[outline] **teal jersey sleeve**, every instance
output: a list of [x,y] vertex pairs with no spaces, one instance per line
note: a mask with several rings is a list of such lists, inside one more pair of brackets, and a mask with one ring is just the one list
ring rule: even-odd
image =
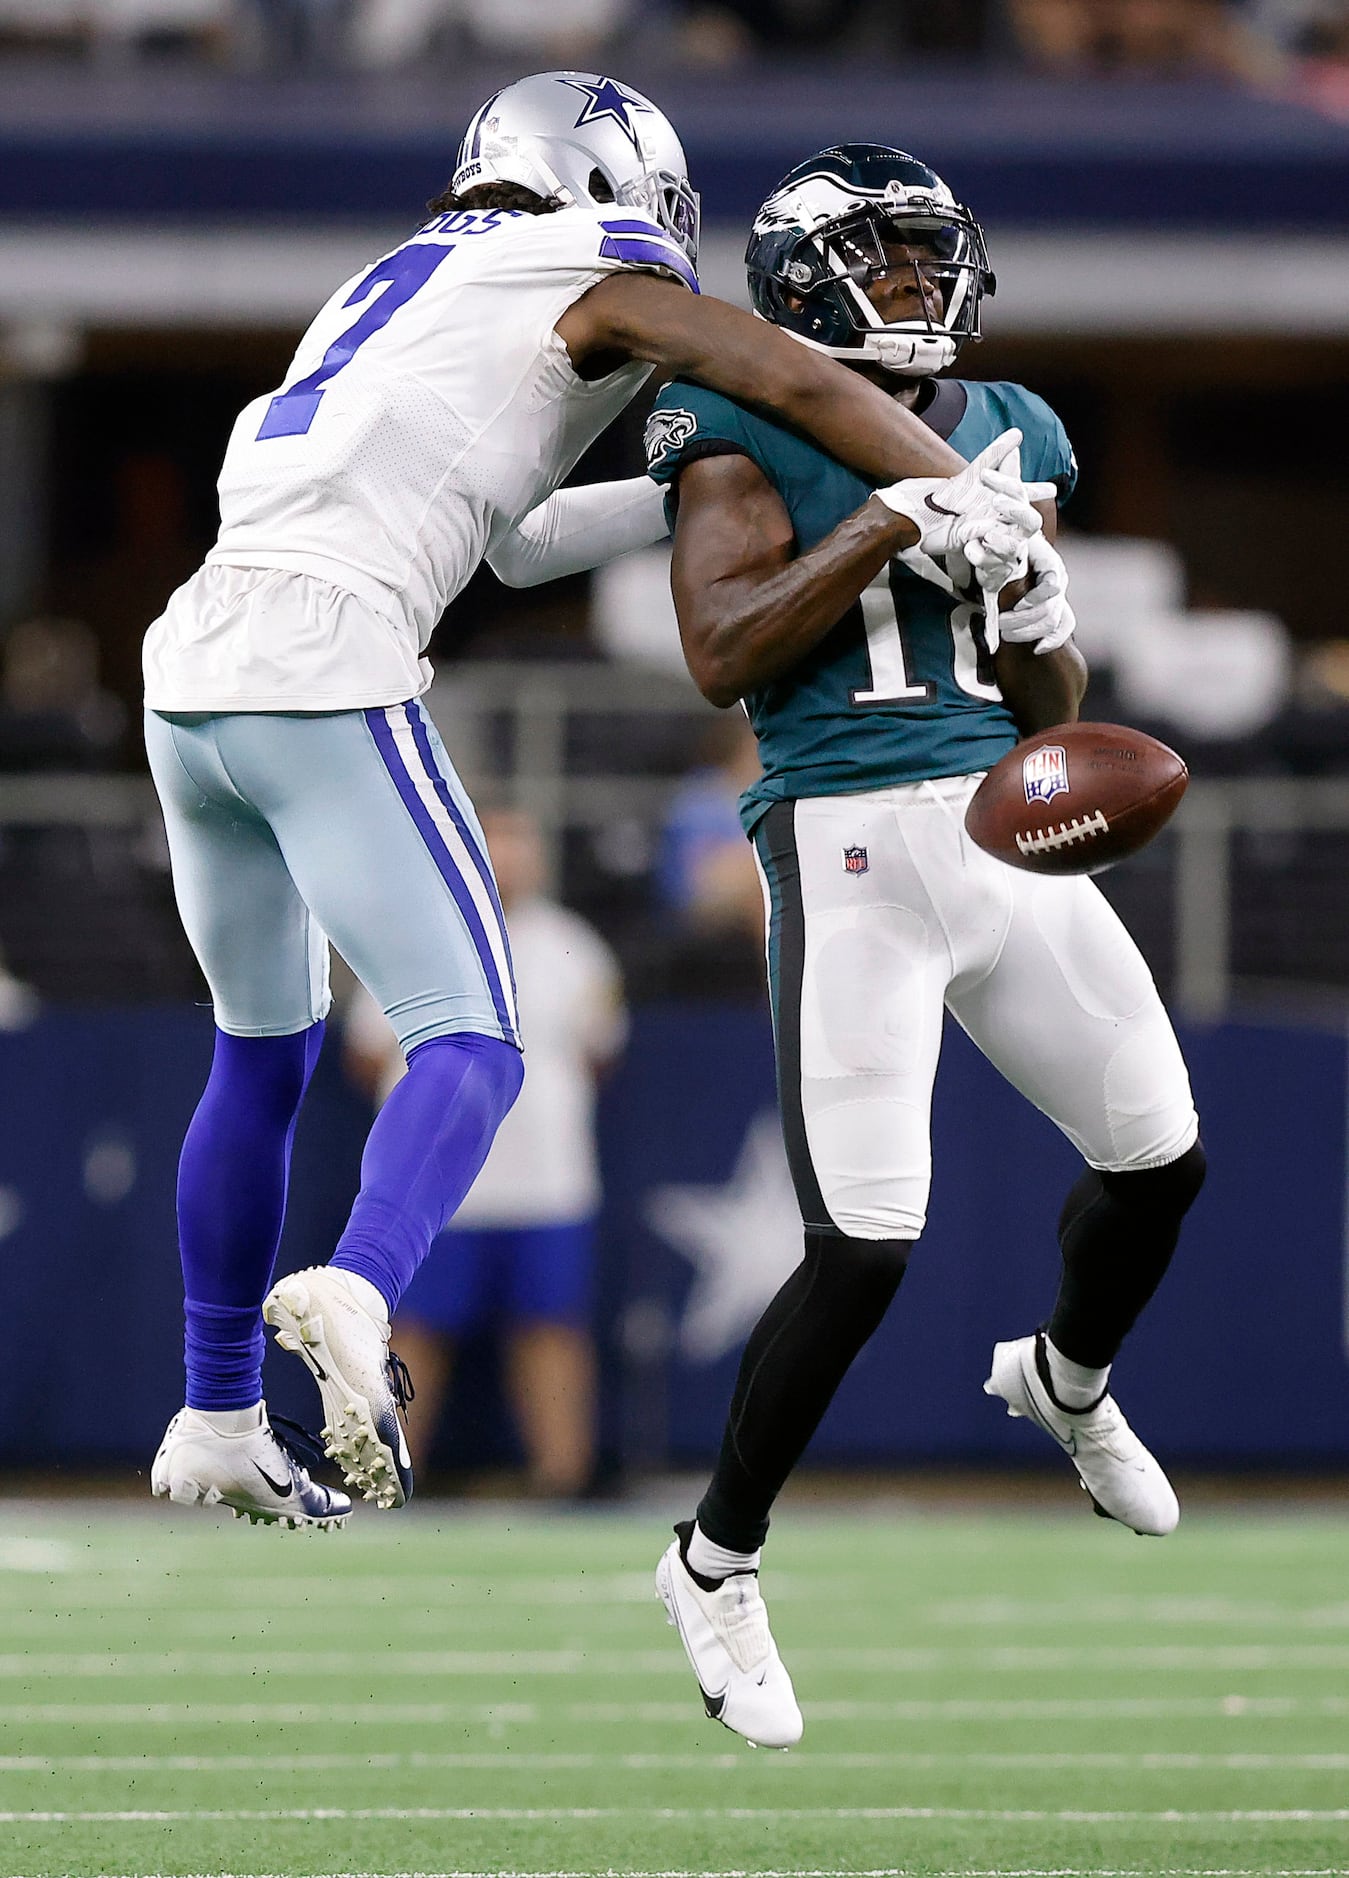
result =
[[709,455],[744,454],[762,463],[761,447],[755,433],[760,424],[753,414],[719,393],[686,381],[676,380],[662,387],[647,423],[644,437],[648,471],[653,480],[672,489],[681,470],[694,461]]
[[1055,482],[1060,507],[1070,498],[1077,483],[1078,467],[1075,454],[1061,420],[1045,400],[1020,385],[1009,383],[966,382],[966,413],[950,435],[952,446],[968,459],[976,455],[1006,429],[1016,427],[1022,431],[1021,468],[1024,480]]

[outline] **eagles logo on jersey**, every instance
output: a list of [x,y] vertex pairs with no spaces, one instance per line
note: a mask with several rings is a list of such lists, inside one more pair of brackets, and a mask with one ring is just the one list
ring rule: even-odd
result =
[[693,412],[682,408],[654,410],[647,421],[644,433],[644,443],[649,470],[653,469],[671,455],[678,452],[693,434],[697,427],[697,419]]

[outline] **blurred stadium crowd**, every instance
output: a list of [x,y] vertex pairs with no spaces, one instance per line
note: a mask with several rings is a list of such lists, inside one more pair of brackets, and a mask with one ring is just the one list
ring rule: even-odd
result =
[[1020,61],[1028,66],[1062,70],[1220,71],[1267,78],[1307,64],[1312,77],[1349,59],[1349,21],[1340,0],[929,0],[921,6],[897,0],[516,0],[508,7],[495,0],[0,0],[0,30],[9,46],[99,56],[181,54],[230,65],[327,63],[378,70],[475,53],[579,64],[620,57],[639,43],[667,58],[705,65],[733,64],[766,52],[897,58],[937,55]]

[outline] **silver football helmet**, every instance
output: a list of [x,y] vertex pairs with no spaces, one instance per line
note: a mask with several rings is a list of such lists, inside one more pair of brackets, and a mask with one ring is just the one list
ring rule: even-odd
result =
[[509,182],[564,202],[636,208],[658,223],[696,264],[699,230],[699,199],[689,183],[683,149],[668,119],[642,95],[604,75],[559,70],[523,78],[492,97],[474,115],[460,147],[452,187],[458,193],[489,182]]

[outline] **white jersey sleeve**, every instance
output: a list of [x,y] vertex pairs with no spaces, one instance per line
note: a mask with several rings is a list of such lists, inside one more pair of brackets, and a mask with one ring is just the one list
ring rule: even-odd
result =
[[590,570],[669,537],[665,490],[647,477],[561,489],[531,513],[489,551],[488,564],[505,585],[520,588]]
[[[429,677],[418,659],[442,612],[492,547],[556,489],[591,442],[628,403],[650,372],[636,362],[594,382],[579,378],[554,327],[565,309],[608,273],[633,269],[662,273],[698,290],[684,251],[655,224],[632,211],[575,207],[544,215],[491,211],[444,214],[332,295],[304,336],[282,386],[245,407],[235,424],[219,480],[221,530],[207,563],[307,574],[364,602],[375,618],[369,635],[345,633],[342,649],[317,645],[313,631],[297,633],[295,647],[277,641],[285,626],[272,606],[264,627],[244,610],[231,634],[214,613],[207,659],[195,647],[193,582],[180,590],[146,639],[147,702],[153,709],[333,709],[335,656],[351,709],[399,702],[423,690]],[[315,701],[309,662],[323,671],[322,701]]]

